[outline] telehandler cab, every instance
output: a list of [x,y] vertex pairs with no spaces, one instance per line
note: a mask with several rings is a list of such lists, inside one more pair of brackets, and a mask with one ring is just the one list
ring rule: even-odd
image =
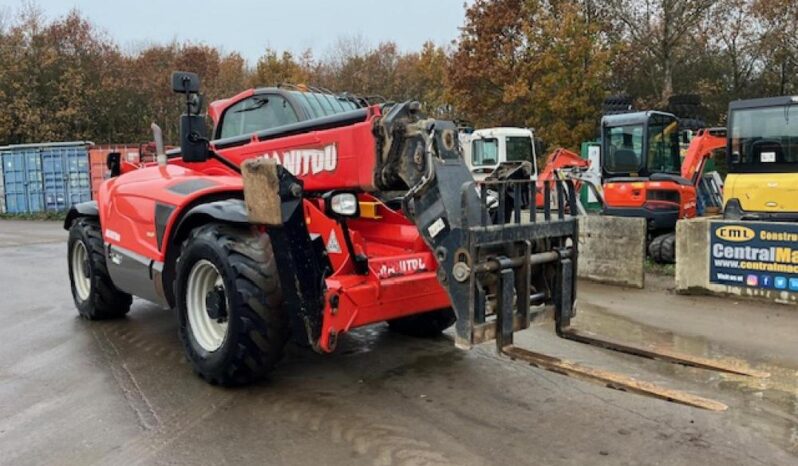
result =
[[[531,200],[535,187],[530,178],[475,183],[461,155],[454,123],[422,117],[417,103],[367,105],[360,99],[334,95],[311,88],[269,88],[250,90],[209,106],[214,125],[210,138],[200,113],[199,78],[192,73],[175,72],[172,88],[186,96],[186,113],[181,118],[181,150],[159,156],[159,163],[123,172],[102,184],[97,201],[74,206],[67,215],[69,272],[74,300],[81,316],[91,320],[125,316],[135,295],[177,310],[180,337],[192,367],[204,380],[221,385],[243,384],[263,377],[278,361],[289,338],[322,353],[333,351],[341,334],[358,327],[386,321],[393,330],[416,336],[436,335],[454,324],[455,345],[464,349],[495,338],[500,351],[539,366],[621,388],[711,409],[725,409],[720,403],[525,351],[512,345],[513,332],[527,327],[535,313],[553,308],[559,335],[591,340],[569,328],[575,305],[578,225],[573,184],[564,180],[544,184],[545,207],[539,213]],[[500,194],[498,211],[489,212],[486,205],[487,187]],[[676,362],[712,368],[712,363],[676,358]],[[674,356],[650,351],[645,356],[674,360]],[[518,201],[505,216],[505,196]],[[403,192],[399,202],[385,194]]]

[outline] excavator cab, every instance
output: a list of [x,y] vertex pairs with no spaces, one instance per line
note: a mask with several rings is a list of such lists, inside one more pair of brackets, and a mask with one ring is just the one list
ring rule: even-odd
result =
[[648,178],[654,175],[679,175],[681,164],[678,120],[674,115],[655,111],[648,111],[606,116],[602,119],[602,170],[604,179],[621,178]]
[[724,217],[732,219],[798,221],[798,97],[785,96],[732,102],[729,109],[727,155],[729,170],[724,189]]
[[604,213],[608,215],[646,218],[652,238],[667,232],[672,232],[678,219],[695,215],[695,191],[687,192],[692,183],[681,176],[680,135],[678,120],[674,115],[655,111],[648,111],[606,116],[602,119],[602,150],[601,163],[605,204]]

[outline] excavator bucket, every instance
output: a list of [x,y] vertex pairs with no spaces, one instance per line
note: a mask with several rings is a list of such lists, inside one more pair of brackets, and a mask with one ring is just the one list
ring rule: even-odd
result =
[[[413,219],[438,262],[438,279],[448,292],[457,320],[455,327],[455,344],[462,349],[494,339],[499,352],[549,370],[578,377],[610,387],[639,393],[707,409],[722,410],[727,408],[721,403],[675,390],[667,389],[609,372],[588,368],[566,361],[519,348],[513,345],[513,332],[527,328],[535,315],[553,308],[557,332],[562,337],[587,342],[588,337],[570,328],[575,309],[579,227],[577,195],[573,179],[546,179],[539,188],[543,200],[541,209],[536,206],[536,183],[528,176],[518,176],[524,169],[515,164],[481,182],[474,180],[461,156],[455,126],[449,122],[417,118],[413,108],[405,104],[393,107],[382,120],[383,149],[380,176],[398,176],[410,187],[402,205],[409,218]],[[599,344],[600,339],[594,337],[590,343],[618,350],[621,345]]]

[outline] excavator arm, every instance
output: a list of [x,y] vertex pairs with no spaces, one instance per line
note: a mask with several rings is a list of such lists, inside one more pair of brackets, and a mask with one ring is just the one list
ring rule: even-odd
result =
[[715,151],[726,147],[726,128],[706,128],[698,131],[693,137],[691,141],[686,154],[682,163],[681,176],[686,179],[691,181],[694,186],[697,186],[703,173],[704,168],[708,159],[710,159]]

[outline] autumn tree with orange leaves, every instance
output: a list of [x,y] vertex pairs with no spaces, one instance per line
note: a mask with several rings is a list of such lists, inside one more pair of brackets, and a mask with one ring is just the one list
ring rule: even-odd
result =
[[499,125],[533,127],[550,144],[577,147],[580,142],[594,135],[600,104],[605,94],[605,84],[609,76],[612,48],[601,32],[600,24],[592,18],[581,2],[546,2],[534,0],[478,0],[466,13],[466,22],[449,65],[448,78],[454,106],[478,127]]

